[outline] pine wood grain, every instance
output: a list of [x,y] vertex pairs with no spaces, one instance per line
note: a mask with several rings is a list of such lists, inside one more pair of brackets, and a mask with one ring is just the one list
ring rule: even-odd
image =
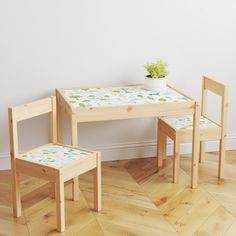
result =
[[50,184],[43,180],[22,175],[21,182],[22,206],[22,217],[15,219],[12,214],[11,187],[11,178],[10,171],[0,171],[0,235],[39,236],[45,235],[110,236],[124,236],[128,235],[143,236],[161,236],[165,235],[170,236],[179,235],[188,236],[192,235],[196,236],[221,235],[236,236],[236,151],[228,151],[226,155],[225,170],[225,182],[219,182],[217,176],[217,159],[218,153],[206,153],[204,163],[199,163],[199,189],[190,189],[189,184],[191,169],[191,156],[181,156],[179,179],[179,184],[172,184],[172,170],[173,166],[172,159],[167,157],[161,169],[157,170],[156,158],[152,158],[107,162],[102,163],[102,199],[103,207],[100,213],[93,211],[93,172],[90,171],[80,176],[80,197],[78,201],[72,201],[72,181],[65,183],[65,191],[66,231],[61,234],[55,230],[56,218],[55,200],[50,196],[51,190]]

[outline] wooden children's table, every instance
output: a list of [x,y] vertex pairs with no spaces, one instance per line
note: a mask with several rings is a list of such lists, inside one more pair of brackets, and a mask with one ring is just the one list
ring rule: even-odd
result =
[[112,87],[100,87],[78,88],[61,88],[56,90],[57,102],[58,135],[58,142],[62,142],[62,112],[66,112],[71,122],[71,139],[72,145],[78,145],[78,135],[77,124],[81,122],[103,121],[110,120],[129,119],[149,117],[178,116],[183,115],[193,115],[192,165],[191,174],[191,187],[196,189],[198,181],[198,168],[199,130],[199,122],[200,116],[199,107],[199,103],[190,97],[173,88],[168,86],[167,90],[163,92],[157,92],[145,90],[142,85],[126,85],[128,86]]

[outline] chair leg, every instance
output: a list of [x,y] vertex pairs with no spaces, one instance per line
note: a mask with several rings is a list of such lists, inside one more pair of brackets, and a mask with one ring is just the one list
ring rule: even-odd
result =
[[12,170],[12,187],[13,207],[13,211],[14,217],[20,217],[21,215],[21,205],[20,188],[20,176],[19,172],[17,172],[13,167]]
[[224,138],[220,140],[220,145],[219,158],[218,173],[218,178],[220,179],[224,179],[224,170],[225,154],[225,138]]
[[73,195],[73,201],[78,201],[79,199],[79,177],[78,176],[74,178],[73,177],[72,185],[73,191],[72,189]]
[[94,208],[97,212],[101,210],[102,206],[101,201],[101,160],[99,155],[97,155],[97,166],[94,170]]
[[[73,146],[77,146],[78,144],[78,131],[77,120],[75,116],[73,114],[71,117],[71,143]],[[72,190],[73,199],[74,201],[78,201],[79,199],[79,181],[78,176],[74,178],[73,177],[72,186],[73,189]]]
[[157,151],[158,155],[157,156],[157,163],[158,167],[162,167],[163,165],[163,159],[166,159],[166,152],[167,138],[166,134],[161,131],[161,129],[158,130]]
[[56,182],[56,195],[55,193],[56,202],[57,220],[57,231],[59,232],[63,232],[65,229],[65,214],[64,197],[64,183],[59,176]]
[[202,141],[200,143],[200,150],[199,163],[201,163],[205,161],[205,143],[206,142]]
[[173,164],[173,181],[174,183],[178,183],[179,177],[180,160],[180,146],[178,138],[176,137],[174,141],[174,147]]
[[54,200],[55,199],[55,195],[56,189],[55,190],[56,186],[55,188],[55,183],[50,182],[52,183],[50,183],[51,187],[51,196]]

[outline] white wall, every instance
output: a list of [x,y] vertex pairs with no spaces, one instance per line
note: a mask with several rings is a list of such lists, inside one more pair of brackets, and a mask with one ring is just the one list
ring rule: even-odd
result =
[[[9,148],[8,143],[7,106],[16,105],[54,94],[55,87],[72,86],[117,85],[142,82],[145,73],[143,67],[146,61],[150,61],[160,58],[168,61],[170,74],[169,82],[179,88],[200,100],[201,80],[201,75],[206,74],[228,85],[230,89],[229,106],[228,148],[236,148],[236,129],[235,120],[236,114],[234,103],[236,99],[236,2],[232,0],[201,0],[197,1],[181,0],[177,1],[169,0],[88,0],[84,1],[70,0],[66,1],[58,0],[20,0],[0,0],[0,87],[1,91],[0,108],[0,168],[6,168]],[[79,126],[80,145],[97,148],[104,151],[104,159],[151,155],[154,155],[155,123],[153,119],[89,123]],[[46,141],[46,129],[40,129],[38,123],[46,124],[46,118],[40,118],[35,121],[31,121],[27,124],[23,123],[20,127],[22,140],[20,147],[23,150]],[[218,112],[214,100],[209,108],[215,116]],[[216,148],[214,143],[212,149]]]

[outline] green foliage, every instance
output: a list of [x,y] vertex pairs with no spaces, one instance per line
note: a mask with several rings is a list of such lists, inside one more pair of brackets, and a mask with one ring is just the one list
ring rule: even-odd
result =
[[144,67],[147,71],[150,74],[147,76],[155,79],[158,78],[163,78],[167,76],[168,74],[167,67],[167,63],[166,63],[161,60],[158,61],[154,63],[147,63]]

